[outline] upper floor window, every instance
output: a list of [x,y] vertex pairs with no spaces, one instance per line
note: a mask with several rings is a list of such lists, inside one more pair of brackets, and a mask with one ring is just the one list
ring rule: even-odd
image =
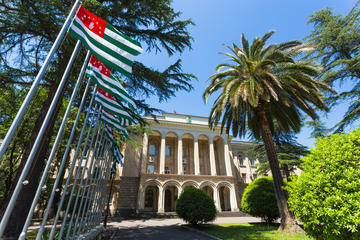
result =
[[153,156],[149,156],[148,161],[151,163],[155,162],[154,161],[154,157]]
[[240,166],[243,166],[244,164],[244,159],[242,155],[240,154],[238,154],[238,159]]
[[183,164],[187,164],[187,158],[185,157],[183,157],[182,162]]
[[250,158],[250,162],[251,166],[255,166],[255,160],[252,158]]
[[154,172],[154,166],[152,165],[148,165],[147,170],[148,173],[153,174]]
[[170,174],[171,172],[170,168],[169,167],[165,167],[165,174]]
[[165,148],[165,156],[170,156],[171,154],[170,150],[170,146],[168,145],[166,145]]
[[254,181],[257,177],[257,174],[253,174],[253,179]]
[[266,162],[265,161],[264,158],[259,158],[259,162],[262,163]]
[[154,144],[150,144],[152,145],[149,145],[149,155],[156,155],[156,148]]

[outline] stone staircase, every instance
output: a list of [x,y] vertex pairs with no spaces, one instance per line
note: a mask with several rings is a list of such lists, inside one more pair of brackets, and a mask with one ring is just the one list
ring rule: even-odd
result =
[[138,196],[139,182],[139,178],[137,177],[121,177],[119,181],[117,182],[118,196],[117,210],[116,211],[115,216],[128,216],[136,213],[137,200]]

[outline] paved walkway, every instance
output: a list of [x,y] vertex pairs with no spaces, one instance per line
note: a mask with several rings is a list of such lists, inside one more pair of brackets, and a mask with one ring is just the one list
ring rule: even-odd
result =
[[[180,219],[176,218],[166,219],[154,219],[132,220],[126,220],[118,222],[116,221],[109,222],[108,227],[114,229],[111,234],[113,239],[126,240],[138,240],[143,239],[148,240],[152,239],[161,240],[182,240],[186,239],[193,240],[208,240],[212,238],[193,232],[181,227],[185,222]],[[237,223],[260,222],[260,219],[251,217],[221,217],[216,219],[213,223],[216,224],[233,224]]]

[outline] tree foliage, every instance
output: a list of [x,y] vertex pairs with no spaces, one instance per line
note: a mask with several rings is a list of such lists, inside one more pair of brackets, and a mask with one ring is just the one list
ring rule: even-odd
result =
[[320,138],[317,140],[315,148],[311,150],[310,154],[303,158],[304,164],[304,169],[300,176],[288,183],[289,201],[291,209],[299,220],[304,223],[306,232],[317,239],[332,240],[342,240],[360,239],[360,168],[360,128],[345,135],[341,134],[335,134],[328,137]]
[[242,199],[241,205],[244,212],[256,217],[260,217],[268,223],[275,221],[276,219],[280,217],[275,193],[274,188],[274,182],[272,178],[267,176],[265,176],[256,179],[248,185],[245,189],[243,194]]
[[342,120],[335,126],[336,132],[342,132],[346,126],[348,126],[360,117],[360,67],[359,63],[360,57],[359,53],[360,47],[360,33],[359,29],[360,23],[360,15],[359,1],[347,15],[337,14],[330,8],[326,8],[316,12],[310,16],[308,23],[315,27],[307,38],[308,41],[316,46],[308,57],[319,60],[324,67],[324,69],[321,75],[322,80],[330,84],[341,84],[345,82],[350,82],[353,87],[351,90],[345,91],[337,95],[329,95],[329,102],[335,104],[344,101],[350,104]]
[[186,188],[179,198],[176,202],[175,206],[177,215],[190,224],[195,225],[201,223],[209,222],[214,220],[216,216],[216,208],[214,202],[203,190],[194,188]]

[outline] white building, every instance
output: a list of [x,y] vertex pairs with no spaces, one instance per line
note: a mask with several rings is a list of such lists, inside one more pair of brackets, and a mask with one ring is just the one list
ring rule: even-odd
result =
[[143,143],[143,147],[135,147],[128,144],[125,149],[124,160],[125,167],[118,170],[112,205],[113,210],[123,215],[134,212],[156,212],[161,213],[174,211],[175,201],[183,190],[188,187],[194,187],[203,189],[213,198],[218,211],[230,211],[237,212],[241,208],[241,195],[243,190],[249,182],[256,178],[255,167],[257,160],[249,159],[244,153],[251,143],[231,140],[232,137],[220,132],[219,126],[213,131],[209,129],[207,118],[180,114],[164,113],[155,120],[147,116],[152,132],[137,140]]

